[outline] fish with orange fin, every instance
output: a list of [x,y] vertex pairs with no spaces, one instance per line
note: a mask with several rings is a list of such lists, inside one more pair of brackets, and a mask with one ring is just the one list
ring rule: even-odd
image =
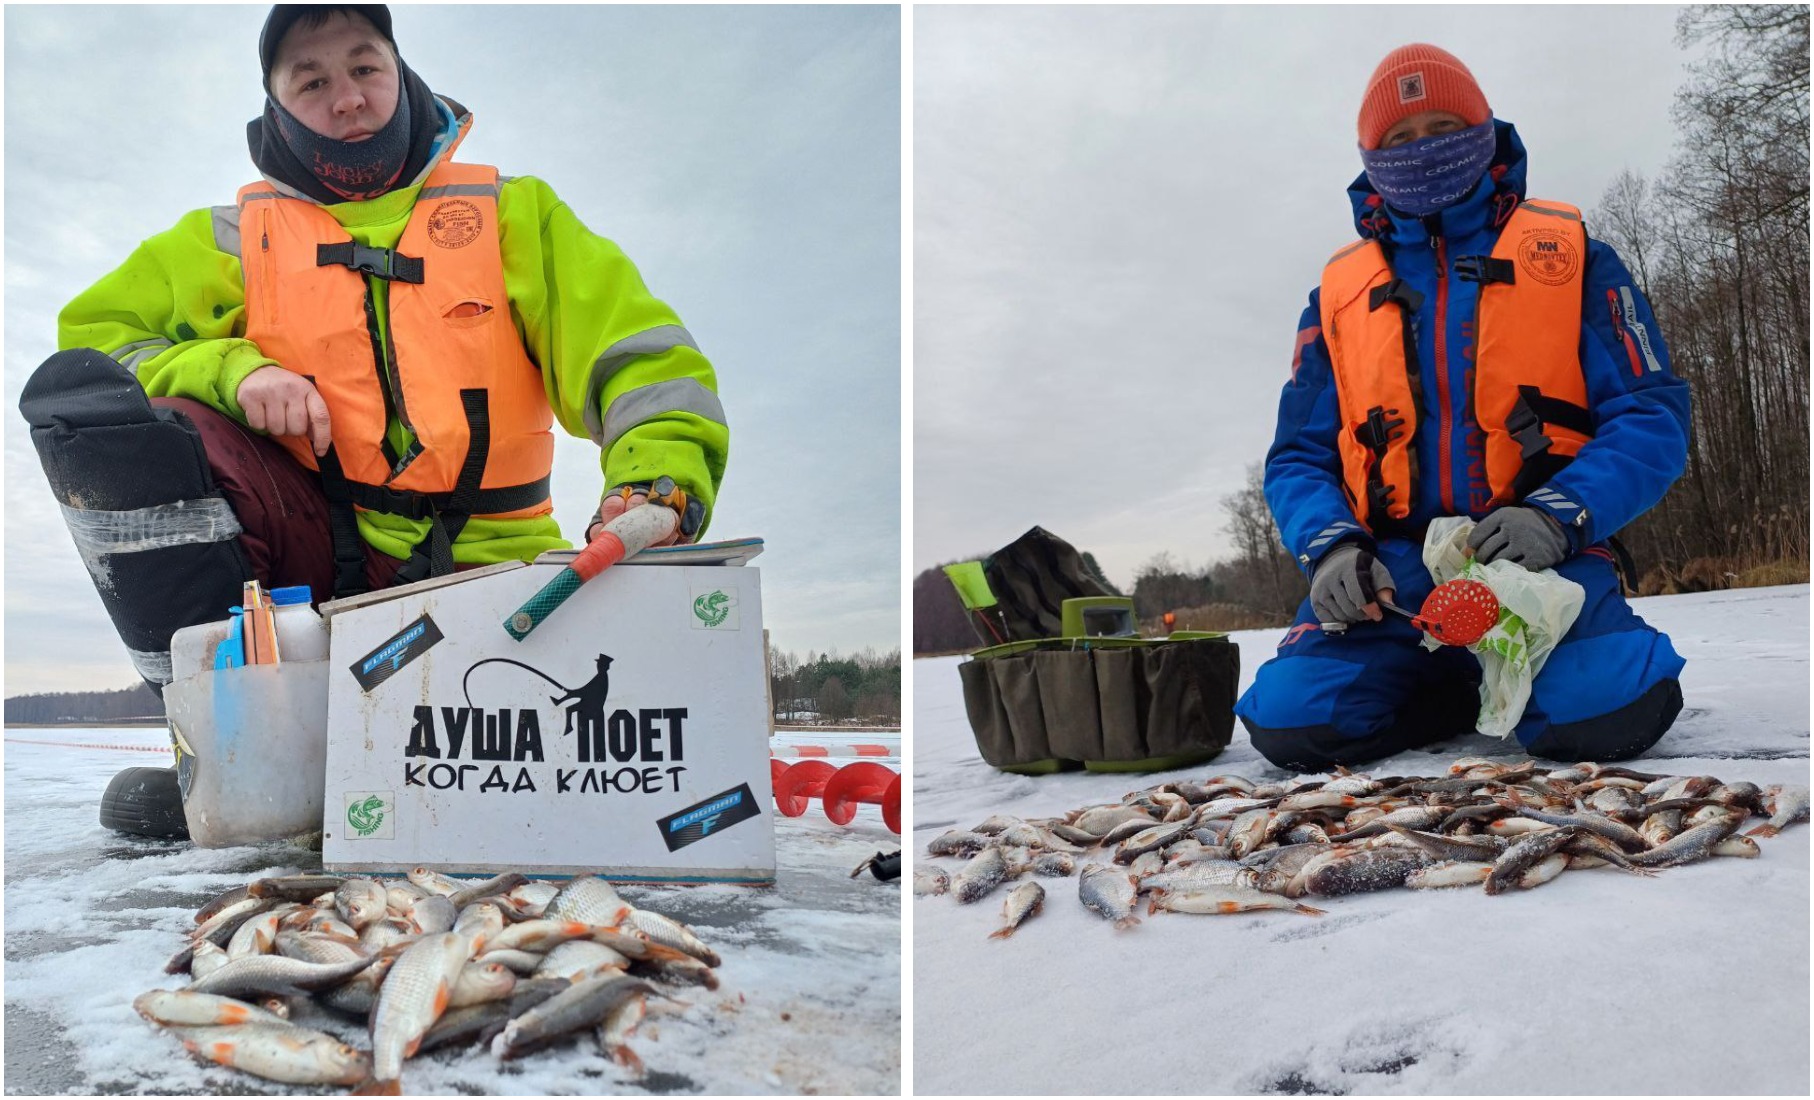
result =
[[365,1095],[400,1095],[402,1063],[416,1052],[425,1033],[446,1010],[470,952],[472,942],[464,935],[452,932],[423,937],[406,947],[386,976],[371,1016],[372,1079],[356,1091]]
[[1003,902],[1003,926],[990,934],[990,938],[1009,938],[1021,923],[1040,911],[1045,898],[1045,890],[1037,883],[1029,882],[1015,888]]
[[1778,835],[1785,826],[1795,822],[1810,820],[1810,788],[1804,785],[1773,785],[1764,789],[1762,799],[1763,810],[1770,815],[1769,821],[1748,831],[1745,835],[1753,837],[1772,837]]
[[168,1028],[193,1055],[270,1080],[293,1084],[356,1084],[366,1079],[371,1065],[366,1055],[329,1034],[286,1023],[253,1022],[236,1025]]

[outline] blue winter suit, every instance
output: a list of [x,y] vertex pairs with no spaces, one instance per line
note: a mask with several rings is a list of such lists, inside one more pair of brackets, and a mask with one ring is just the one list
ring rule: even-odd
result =
[[[1515,732],[1526,752],[1554,759],[1622,759],[1642,752],[1662,736],[1682,708],[1678,677],[1684,664],[1667,637],[1643,622],[1624,601],[1606,539],[1658,502],[1684,469],[1689,423],[1689,388],[1670,371],[1668,352],[1645,298],[1612,247],[1589,238],[1579,350],[1594,432],[1573,461],[1524,500],[1557,518],[1570,539],[1569,554],[1555,569],[1587,591],[1581,614],[1534,681],[1532,697]],[[1291,380],[1284,388],[1265,474],[1265,494],[1288,550],[1309,575],[1327,552],[1350,540],[1372,546],[1398,585],[1394,603],[1416,610],[1433,585],[1420,557],[1423,528],[1437,516],[1484,516],[1490,501],[1470,385],[1479,283],[1457,275],[1454,257],[1490,255],[1506,210],[1524,196],[1526,153],[1512,125],[1499,121],[1494,165],[1469,197],[1425,219],[1399,214],[1382,202],[1363,174],[1348,188],[1360,234],[1381,241],[1395,274],[1423,295],[1413,320],[1423,414],[1413,443],[1417,470],[1411,514],[1400,532],[1377,539],[1358,521],[1342,490],[1337,393],[1315,290],[1301,318]],[[1235,707],[1257,749],[1276,765],[1307,771],[1361,762],[1469,732],[1478,712],[1479,661],[1464,649],[1421,649],[1419,631],[1398,616],[1353,625],[1345,635],[1324,634],[1307,599],[1281,644]],[[1450,448],[1442,454],[1440,417],[1448,419]]]

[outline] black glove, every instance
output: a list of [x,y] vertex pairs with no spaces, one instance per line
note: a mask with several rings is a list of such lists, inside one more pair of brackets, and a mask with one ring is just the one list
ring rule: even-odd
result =
[[1394,590],[1395,584],[1389,572],[1371,551],[1356,543],[1344,543],[1328,553],[1318,564],[1312,579],[1310,597],[1314,613],[1322,623],[1356,623],[1377,619],[1379,615],[1369,616],[1363,607],[1376,602],[1378,590]]
[[1567,534],[1558,521],[1546,511],[1528,506],[1509,506],[1497,509],[1484,518],[1470,534],[1467,544],[1474,552],[1475,560],[1484,563],[1503,560],[1519,564],[1532,571],[1550,568],[1568,556],[1569,542]]

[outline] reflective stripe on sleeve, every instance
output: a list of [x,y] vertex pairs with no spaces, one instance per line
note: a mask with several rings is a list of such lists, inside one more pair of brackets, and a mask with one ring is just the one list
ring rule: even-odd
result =
[[594,362],[586,384],[583,406],[585,424],[594,441],[604,445],[604,419],[600,407],[603,390],[617,371],[639,356],[661,353],[682,346],[698,350],[698,346],[685,328],[678,325],[664,325],[648,329],[624,338],[607,348]]
[[135,372],[139,364],[174,346],[171,341],[160,337],[133,342],[116,349],[110,356],[130,371]]
[[1346,521],[1338,521],[1322,531],[1308,543],[1308,549],[1316,549],[1347,533],[1361,530],[1358,524]]
[[616,399],[606,411],[601,431],[596,437],[601,448],[607,450],[624,434],[639,424],[667,413],[680,412],[690,413],[721,425],[725,424],[725,415],[718,397],[695,379],[681,378],[656,383],[629,391]]

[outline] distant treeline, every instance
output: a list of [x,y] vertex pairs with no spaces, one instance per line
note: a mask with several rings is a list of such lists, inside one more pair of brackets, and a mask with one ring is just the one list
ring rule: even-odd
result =
[[132,687],[109,691],[93,691],[32,694],[4,699],[4,721],[9,724],[50,725],[121,721],[140,718],[161,720],[164,713],[163,701],[144,683]]
[[804,658],[780,649],[769,650],[770,688],[777,722],[809,721],[898,726],[901,718],[901,653],[899,648],[879,656],[871,648],[849,658],[832,652],[817,654],[809,650]]
[[[1674,104],[1678,152],[1656,180],[1623,173],[1587,217],[1590,233],[1616,247],[1651,303],[1676,372],[1691,384],[1692,422],[1686,472],[1658,506],[1618,533],[1638,567],[1629,583],[1642,595],[1809,581],[1809,255],[1809,10],[1807,6],[1709,5],[1686,8],[1677,20],[1678,45],[1706,47]],[[1194,569],[1161,550],[1138,569],[1132,593],[1144,628],[1156,631],[1169,610],[1176,628],[1227,630],[1286,625],[1307,592],[1307,582],[1283,549],[1264,498],[1257,464],[1244,487],[1222,500],[1235,555]],[[980,644],[948,579],[936,568],[915,578],[913,645],[916,654],[972,649]]]
[[[779,649],[770,652],[769,671],[776,720],[899,724],[901,717],[901,652],[897,649],[881,656],[869,649],[850,657],[808,650],[804,658]],[[28,694],[4,700],[4,722],[26,725],[63,725],[145,718],[161,721],[165,711],[161,699],[143,683],[122,690]]]

